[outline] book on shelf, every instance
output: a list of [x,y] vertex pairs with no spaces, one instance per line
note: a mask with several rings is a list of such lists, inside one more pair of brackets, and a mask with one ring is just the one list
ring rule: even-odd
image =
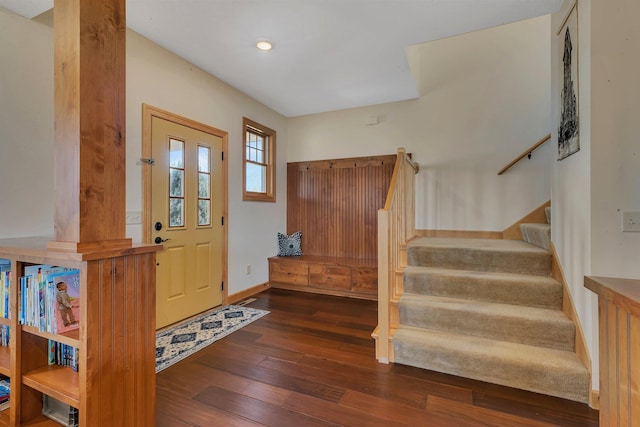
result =
[[25,275],[21,277],[20,284],[21,293],[19,321],[23,324],[35,327],[41,331],[53,333],[62,333],[79,328],[79,317],[80,313],[79,306],[80,270],[46,265],[32,265],[25,268]]
[[47,331],[55,333],[62,333],[79,328],[80,312],[80,271],[76,269],[67,271],[49,274],[46,278],[46,293],[45,318],[44,323]]
[[10,295],[11,273],[11,263],[7,260],[2,259],[0,262],[0,316],[4,318],[10,318]]
[[0,411],[7,409],[10,405],[10,381],[9,377],[2,376],[0,380]]
[[48,364],[52,365],[69,366],[73,371],[78,372],[78,356],[79,350],[75,347],[52,340],[48,340]]
[[29,265],[24,268],[24,274],[20,279],[20,296],[19,319],[20,323],[26,325],[36,327],[40,330],[40,320],[41,312],[44,312],[45,301],[44,296],[45,281],[45,276],[51,273],[59,272],[67,270],[66,268],[42,264],[43,265]]
[[7,325],[0,325],[0,346],[9,346],[10,334],[10,327]]

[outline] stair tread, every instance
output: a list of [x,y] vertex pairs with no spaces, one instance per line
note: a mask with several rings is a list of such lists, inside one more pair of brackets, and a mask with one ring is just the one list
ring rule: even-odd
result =
[[474,354],[489,355],[494,359],[511,360],[529,363],[533,365],[567,369],[579,373],[588,373],[587,369],[576,356],[575,352],[548,348],[504,341],[487,338],[420,328],[404,325],[400,325],[393,336],[394,342],[404,339],[417,340],[427,343],[431,346],[441,346]]
[[437,296],[423,295],[408,293],[404,293],[400,299],[400,304],[406,303],[423,306],[432,306],[444,308],[451,310],[460,311],[474,312],[483,314],[515,318],[534,321],[564,323],[573,325],[573,323],[562,311],[551,309],[481,301],[470,300]]
[[487,239],[461,238],[443,238],[423,237],[410,241],[407,247],[427,247],[449,249],[453,249],[464,248],[482,251],[498,251],[522,253],[533,253],[548,254],[548,251],[523,241],[517,240]]
[[426,237],[411,241],[407,249],[407,265],[415,265],[456,269],[501,272],[505,272],[546,276],[550,276],[551,257],[549,251],[523,241],[514,240],[482,239],[434,238]]
[[573,352],[502,341],[486,338],[399,325],[394,336],[394,362],[450,374],[537,392],[586,403],[591,385],[590,374]]
[[488,280],[515,280],[524,282],[541,283],[556,285],[561,285],[558,281],[549,276],[503,272],[480,271],[476,270],[468,270],[433,267],[409,265],[405,267],[404,272],[413,273],[420,273],[420,272],[433,274],[446,275],[466,276],[472,278],[482,278]]
[[404,271],[404,292],[410,293],[484,301],[556,309],[560,309],[562,305],[562,284],[549,276],[527,275],[514,273],[492,272],[468,270],[461,270],[433,267],[407,266]]
[[560,310],[452,298],[405,293],[399,300],[399,323],[403,325],[483,337],[499,340],[570,351],[574,350],[575,324]]

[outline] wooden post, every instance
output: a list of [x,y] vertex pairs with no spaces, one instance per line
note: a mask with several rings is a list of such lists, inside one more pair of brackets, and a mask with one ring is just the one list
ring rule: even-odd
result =
[[[126,29],[125,0],[54,0],[54,87],[55,131],[54,154],[54,240],[47,243],[47,260],[81,259],[81,320],[79,334],[80,361],[78,406],[80,427],[132,426],[155,427],[155,252],[160,246],[133,246],[125,234],[126,185],[125,108],[125,71]],[[21,407],[23,419],[32,419],[35,405]],[[23,346],[21,351],[32,350],[35,346]],[[14,372],[22,369],[15,362]]]
[[54,171],[55,183],[54,240],[48,244],[49,249],[82,252],[99,248],[131,246],[131,240],[125,237],[126,182],[125,167],[126,154],[125,137],[125,45],[126,30],[125,0],[56,0],[54,12],[54,94],[55,122]]

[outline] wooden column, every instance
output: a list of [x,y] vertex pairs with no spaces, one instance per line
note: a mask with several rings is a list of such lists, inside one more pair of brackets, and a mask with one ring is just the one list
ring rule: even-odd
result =
[[54,167],[55,185],[54,241],[49,244],[50,249],[67,250],[80,252],[97,248],[131,246],[131,240],[125,238],[125,156],[125,39],[126,33],[125,0],[56,0],[54,11],[54,72],[55,124]]
[[[125,0],[54,0],[54,100],[55,116],[54,175],[55,183],[54,240],[48,242],[45,260],[59,266],[78,259],[81,272],[81,319],[79,333],[80,362],[77,403],[80,427],[134,426],[155,427],[155,253],[161,246],[133,245],[125,236],[126,177],[125,117],[125,69],[126,31]],[[20,407],[23,420],[36,419],[38,402]],[[22,386],[39,400],[41,390]],[[20,347],[22,352],[32,352],[36,345]],[[15,362],[13,372],[21,371],[20,366]],[[57,383],[54,391],[65,386]]]

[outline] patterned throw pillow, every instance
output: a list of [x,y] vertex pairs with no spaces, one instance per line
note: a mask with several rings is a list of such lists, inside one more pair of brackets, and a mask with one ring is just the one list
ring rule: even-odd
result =
[[302,255],[301,244],[301,232],[299,231],[289,235],[278,232],[277,234],[279,251],[278,252],[278,256],[298,256]]

